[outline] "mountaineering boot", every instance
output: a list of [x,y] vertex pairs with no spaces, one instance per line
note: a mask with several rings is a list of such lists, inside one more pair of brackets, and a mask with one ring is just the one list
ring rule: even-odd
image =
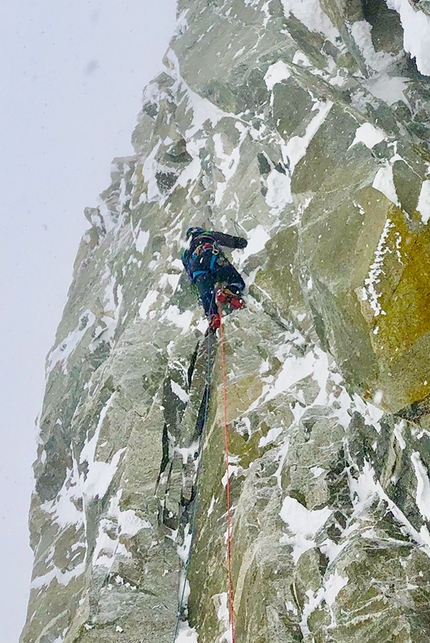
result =
[[228,304],[234,309],[239,309],[244,307],[244,302],[240,294],[240,290],[234,287],[224,286],[225,287],[218,288],[216,292],[216,298],[219,303],[223,305]]
[[208,329],[209,333],[215,333],[216,331],[220,326],[221,321],[219,313],[215,313],[209,317],[208,320],[209,324]]

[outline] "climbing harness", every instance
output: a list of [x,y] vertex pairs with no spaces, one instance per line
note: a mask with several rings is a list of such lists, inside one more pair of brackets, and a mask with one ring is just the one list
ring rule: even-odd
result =
[[231,522],[231,502],[230,487],[229,464],[229,444],[228,433],[227,410],[227,388],[226,365],[224,339],[224,331],[222,319],[222,309],[221,304],[218,300],[217,304],[220,321],[221,364],[222,372],[223,396],[224,453],[225,451],[226,475],[226,491],[227,513],[227,565],[228,587],[228,599],[229,617],[231,632],[231,643],[235,643],[234,603],[234,594],[232,576],[231,536],[232,535]]
[[[187,257],[187,251],[184,251],[182,259],[185,260],[187,271],[193,283],[198,276],[209,272],[213,272],[218,258],[221,254],[219,249],[216,244],[215,240],[202,243],[195,248],[191,254]],[[203,267],[199,268],[199,263]],[[207,238],[211,238],[208,234]],[[209,257],[209,250],[210,252],[210,260]]]

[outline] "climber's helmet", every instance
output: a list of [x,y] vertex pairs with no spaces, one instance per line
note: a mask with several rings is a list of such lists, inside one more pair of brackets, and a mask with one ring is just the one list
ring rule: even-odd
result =
[[186,238],[189,239],[189,238],[202,233],[203,232],[203,228],[195,226],[191,227],[189,227],[186,232]]

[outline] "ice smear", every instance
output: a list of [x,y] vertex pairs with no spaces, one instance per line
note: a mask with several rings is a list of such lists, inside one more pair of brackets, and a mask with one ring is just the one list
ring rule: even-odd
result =
[[416,503],[421,513],[426,520],[430,520],[430,483],[427,470],[422,461],[418,452],[413,452],[411,455],[411,460],[414,467],[415,473],[417,480]]
[[338,45],[340,40],[340,36],[338,31],[333,25],[328,17],[321,8],[319,0],[281,0],[285,16],[287,19],[291,13],[311,31],[321,33],[325,35],[327,39],[333,43]]
[[421,190],[418,202],[417,209],[421,215],[421,219],[424,224],[427,224],[430,219],[430,180],[425,180],[422,184]]
[[281,543],[293,546],[292,558],[296,564],[302,554],[315,546],[314,539],[318,532],[323,526],[332,513],[330,509],[326,507],[319,510],[309,510],[293,498],[287,497],[284,501],[279,515],[286,524],[292,536],[284,535],[281,539]]
[[423,12],[414,8],[408,0],[386,0],[388,7],[395,10],[399,13],[404,32],[404,48],[411,56],[416,58],[416,63],[419,71],[423,74],[430,75],[430,49],[429,45],[430,39],[430,18]]
[[89,310],[87,310],[80,315],[78,324],[76,328],[68,334],[66,338],[55,348],[48,354],[47,361],[46,374],[49,374],[57,364],[61,364],[63,373],[68,373],[64,364],[70,356],[75,350],[87,331],[91,328],[95,320],[95,315]]
[[356,129],[355,137],[349,149],[360,142],[370,149],[371,149],[377,144],[386,138],[386,134],[381,129],[376,127],[370,123],[365,123],[360,126]]

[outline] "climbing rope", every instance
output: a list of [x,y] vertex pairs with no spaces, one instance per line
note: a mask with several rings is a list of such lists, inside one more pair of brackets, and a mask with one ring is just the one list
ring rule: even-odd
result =
[[231,643],[235,643],[234,604],[234,596],[232,576],[231,538],[231,504],[230,487],[229,464],[229,446],[228,433],[227,410],[227,386],[224,331],[222,317],[222,309],[221,304],[217,302],[219,317],[220,315],[220,331],[221,353],[222,382],[223,388],[223,411],[224,445],[226,472],[226,491],[227,513],[227,564],[228,586],[228,598],[229,616],[231,632]]
[[[229,447],[227,413],[227,385],[224,330],[222,319],[222,305],[217,301],[218,312],[220,320],[221,365],[222,373],[223,407],[223,421],[224,447],[226,471],[226,493],[227,515],[227,565],[229,618],[231,634],[231,643],[235,643],[234,598],[234,593],[232,577],[232,565],[231,544],[232,538],[231,501],[229,467]],[[184,570],[182,589],[178,607],[175,631],[173,643],[177,640],[181,619],[182,621],[189,567],[194,544],[195,530],[199,496],[199,480],[202,466],[203,456],[202,450],[207,418],[208,414],[211,383],[211,333],[207,338],[207,373],[205,390],[204,415],[202,431],[200,439],[200,447],[199,460],[195,480],[195,495],[190,523],[191,529],[191,542]]]

